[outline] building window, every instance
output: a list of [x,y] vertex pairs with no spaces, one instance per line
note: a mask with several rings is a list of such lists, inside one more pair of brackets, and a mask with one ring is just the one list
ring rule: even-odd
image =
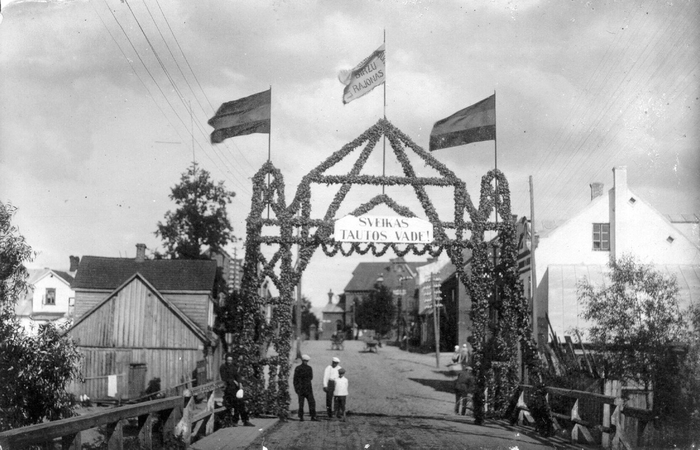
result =
[[609,238],[610,234],[609,223],[593,223],[593,251],[610,251],[610,240]]
[[55,305],[56,299],[56,289],[54,288],[46,288],[45,300],[44,304],[49,305]]

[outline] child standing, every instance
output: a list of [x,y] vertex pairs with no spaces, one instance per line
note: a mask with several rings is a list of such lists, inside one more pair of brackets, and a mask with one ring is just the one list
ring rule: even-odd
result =
[[348,390],[349,384],[348,380],[345,376],[346,369],[342,368],[338,370],[338,377],[335,381],[335,407],[336,417],[344,421],[346,420],[346,401],[348,394]]

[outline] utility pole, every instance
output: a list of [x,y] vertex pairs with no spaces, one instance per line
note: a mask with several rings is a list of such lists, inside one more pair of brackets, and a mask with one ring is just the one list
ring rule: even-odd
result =
[[439,317],[439,310],[435,293],[435,273],[431,272],[430,278],[431,288],[431,296],[433,308],[434,318],[435,343],[436,353],[436,367],[439,368],[440,366],[440,340]]
[[532,312],[533,319],[532,323],[534,338],[538,345],[540,346],[538,316],[537,291],[537,284],[536,261],[535,257],[536,249],[536,232],[535,221],[534,194],[533,179],[531,175],[529,178],[530,196],[530,210],[531,214],[530,223],[530,245],[531,267],[531,293],[533,313]]
[[[300,275],[296,291],[297,296],[296,319],[296,333],[297,337],[296,354],[296,359],[301,360],[302,352],[301,354],[301,349],[302,323],[301,325],[302,317],[302,279],[301,275]],[[300,252],[301,246],[299,243],[297,246],[297,252],[296,265],[295,269],[298,270],[300,261]],[[300,231],[301,230],[297,229],[297,236],[300,236]]]

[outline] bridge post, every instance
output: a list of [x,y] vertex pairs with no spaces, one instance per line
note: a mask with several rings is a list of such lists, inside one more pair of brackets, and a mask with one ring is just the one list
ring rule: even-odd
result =
[[61,437],[61,448],[65,450],[82,450],[82,445],[81,432],[79,431],[74,434]]
[[153,446],[152,437],[152,431],[154,419],[153,413],[145,415],[138,417],[138,426],[139,430],[138,437],[138,441],[141,446],[141,448],[145,448],[147,450],[151,450]]

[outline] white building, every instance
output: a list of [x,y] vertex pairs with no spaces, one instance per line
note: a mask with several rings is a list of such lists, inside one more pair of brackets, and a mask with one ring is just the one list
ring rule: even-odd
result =
[[75,297],[75,293],[71,286],[74,278],[69,273],[46,268],[44,269],[28,269],[29,273],[28,283],[30,288],[25,297],[18,302],[15,310],[21,324],[27,332],[35,333],[39,325],[55,321],[63,322],[69,320],[72,316]]
[[536,224],[535,231],[539,238],[535,253],[536,261],[536,301],[533,312],[539,343],[549,335],[546,313],[555,333],[561,337],[575,327],[587,328],[580,315],[582,308],[577,295],[577,282],[586,276],[595,286],[607,281],[605,275],[609,258],[618,258],[629,253],[643,263],[652,264],[658,270],[676,276],[680,290],[681,305],[686,306],[700,302],[700,240],[698,236],[698,216],[667,217],[661,214],[628,188],[626,166],[613,168],[614,186],[605,194],[601,183],[591,183],[591,202],[575,216],[561,223]]

